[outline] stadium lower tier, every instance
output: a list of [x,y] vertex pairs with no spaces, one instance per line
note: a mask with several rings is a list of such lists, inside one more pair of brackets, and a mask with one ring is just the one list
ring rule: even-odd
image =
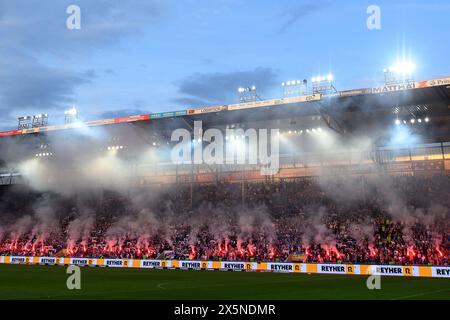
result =
[[44,193],[25,192],[12,189],[0,196],[0,256],[41,256],[83,258],[163,260],[285,262],[351,264],[449,266],[450,262],[449,176],[415,177],[393,177],[381,176],[377,178],[296,179],[291,181],[236,184],[221,182],[212,185],[178,186],[165,190],[142,189],[133,193],[94,191],[67,196],[48,192]]
[[261,272],[306,273],[357,275],[403,276],[406,277],[427,277],[450,278],[450,267],[440,266],[409,266],[387,265],[363,265],[341,264],[326,264],[292,263],[252,262],[222,261],[191,261],[169,260],[149,260],[127,259],[107,259],[85,258],[67,258],[45,257],[0,256],[0,264],[57,265],[63,266],[68,265],[99,267],[167,269],[206,270]]

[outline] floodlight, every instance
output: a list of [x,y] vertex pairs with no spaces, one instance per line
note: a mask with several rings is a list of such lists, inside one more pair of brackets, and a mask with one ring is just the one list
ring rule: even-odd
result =
[[410,74],[414,72],[416,67],[415,68],[415,64],[409,61],[404,61],[400,62],[395,65],[387,70],[387,72],[392,72],[405,75],[406,74]]

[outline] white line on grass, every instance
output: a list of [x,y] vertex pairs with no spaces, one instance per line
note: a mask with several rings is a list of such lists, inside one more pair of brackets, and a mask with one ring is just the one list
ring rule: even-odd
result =
[[443,289],[432,291],[425,292],[412,295],[404,296],[396,298],[392,298],[391,300],[400,300],[417,297],[423,296],[431,294],[443,292],[448,291],[450,291],[450,288],[446,288],[448,289]]

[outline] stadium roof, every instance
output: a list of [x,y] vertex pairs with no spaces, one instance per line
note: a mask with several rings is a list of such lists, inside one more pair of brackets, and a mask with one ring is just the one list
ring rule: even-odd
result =
[[[397,111],[401,108],[423,108],[443,118],[445,125],[449,119],[450,93],[450,77],[431,80],[399,84],[386,85],[381,87],[368,88],[340,91],[327,95],[315,94],[293,97],[224,105],[202,107],[170,112],[147,114],[109,119],[33,128],[0,132],[0,137],[9,136],[16,136],[74,129],[87,127],[106,126],[124,123],[133,123],[140,124],[157,123],[164,119],[179,119],[183,121],[202,120],[218,124],[222,124],[252,120],[272,120],[275,116],[279,119],[323,113],[339,118],[342,124],[352,122],[342,116],[351,111],[353,115],[358,111],[384,111],[392,117],[392,110]],[[254,112],[258,110],[265,112]]]

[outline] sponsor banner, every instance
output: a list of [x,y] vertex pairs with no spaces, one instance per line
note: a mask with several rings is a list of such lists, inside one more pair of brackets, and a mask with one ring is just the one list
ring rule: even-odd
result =
[[22,264],[26,263],[26,257],[16,256],[10,256],[9,263],[12,264]]
[[71,129],[76,129],[83,128],[87,126],[87,123],[75,122],[76,123],[71,123],[63,125],[56,125],[52,126],[42,127],[40,129],[41,132],[50,131],[64,130]]
[[[305,273],[307,272],[307,263],[300,263],[301,268],[300,272]],[[296,270],[295,272],[297,272]]]
[[153,119],[160,118],[164,118],[173,117],[175,114],[171,112],[165,112],[167,113],[162,113],[152,114],[151,117]]
[[412,277],[413,276],[415,277],[420,276],[418,267],[414,266],[404,266],[403,269],[403,274],[404,276],[408,276]]
[[245,266],[246,267],[244,262],[228,262],[224,261],[226,262],[221,262],[221,266],[220,267],[221,269],[232,270],[245,270]]
[[402,266],[382,266],[374,265],[376,266],[371,266],[371,268],[372,274],[377,275],[396,276],[403,276],[404,274],[404,267]]
[[124,117],[115,118],[114,121],[114,123],[123,123],[130,122],[141,121],[150,119],[150,115],[148,114],[144,114],[146,115],[140,115]]
[[419,271],[419,276],[422,277],[432,277],[432,267],[424,266],[420,266],[418,267]]
[[122,260],[123,262],[123,267],[128,268],[132,268],[133,266],[133,259],[124,259]]
[[431,267],[431,271],[432,277],[441,277],[450,278],[450,267]]
[[318,273],[318,266],[317,264],[313,264],[310,263],[306,264],[306,272],[309,273]]
[[38,259],[38,263],[41,264],[55,265],[56,263],[56,258],[54,257],[39,257]]
[[177,260],[167,260],[165,261],[161,261],[161,266],[164,268],[178,268],[179,261]]
[[224,261],[226,262],[221,262],[220,269],[232,270],[241,271],[257,271],[258,269],[258,263],[254,262],[230,262]]
[[175,116],[182,116],[187,115],[187,110],[178,110],[180,111],[175,111]]
[[354,96],[371,94],[372,93],[372,89],[370,88],[363,88],[365,89],[348,90],[340,91],[336,94],[332,95],[334,96],[343,97],[347,97]]
[[260,271],[268,271],[268,268],[267,264],[269,263],[262,262],[260,263],[258,263],[257,270]]
[[419,277],[431,277],[450,278],[450,267],[408,266],[359,265],[343,264],[320,264],[300,263],[250,262],[220,261],[190,261],[168,260],[107,259],[77,258],[46,257],[4,256],[0,256],[0,263],[7,264],[31,264],[56,265],[102,266],[124,268],[132,267],[137,268],[174,268],[204,270],[254,271],[282,272],[283,273],[310,273],[333,274],[349,274],[394,276]]
[[359,274],[360,272],[359,266],[357,265],[351,265],[347,264],[346,266],[345,264],[345,268],[346,274]]
[[308,102],[311,101],[317,101],[321,100],[322,96],[321,94],[316,93],[316,94],[305,96],[304,101]]
[[89,264],[88,261],[90,259],[86,258],[70,258],[69,260],[69,264],[74,265],[87,265]]
[[153,113],[155,114],[150,114],[150,118],[153,119],[157,119],[162,117],[162,113]]
[[416,83],[406,83],[404,84],[398,84],[386,85],[382,87],[378,87],[374,88],[371,89],[373,94],[378,94],[385,93],[402,91],[407,90],[411,90],[416,88]]
[[440,79],[430,80],[418,82],[416,84],[416,88],[423,88],[430,87],[441,86],[450,85],[450,78],[444,78]]
[[253,108],[262,107],[268,106],[264,103],[259,101],[257,102],[253,102],[245,103],[230,105],[228,106],[228,110],[232,111],[233,110],[241,110]]
[[96,264],[96,259],[88,258],[87,263],[88,266],[96,266],[97,262]]
[[161,260],[140,260],[140,268],[151,268],[149,269],[157,268],[161,268]]
[[181,110],[177,111],[171,112],[158,113],[150,114],[150,118],[152,119],[167,118],[174,117],[183,116],[187,114],[187,111],[185,110]]
[[88,126],[92,126],[103,125],[113,124],[115,123],[115,119],[106,119],[102,120],[97,120],[86,122],[87,127]]
[[282,99],[283,103],[282,101],[283,104],[296,103],[306,102],[313,101],[317,101],[321,99],[321,94],[314,94],[310,95],[307,95],[303,96],[286,98]]
[[60,129],[66,129],[66,128],[65,124],[64,126],[54,126],[40,127],[40,132],[53,131]]
[[23,130],[12,130],[10,131],[0,132],[0,137],[2,136],[6,136],[19,135],[23,133]]
[[[397,84],[387,85],[382,87],[378,87],[370,89],[373,94],[392,92],[422,88],[450,85],[450,78],[443,78],[441,79],[429,80],[412,83]],[[356,95],[360,91],[365,92],[360,94],[366,94],[366,89],[362,89],[360,90],[355,90],[343,91],[341,92],[350,95],[353,91]]]
[[197,114],[214,113],[224,111],[228,109],[228,106],[226,105],[223,105],[219,106],[214,106],[201,108],[189,109],[187,110],[187,114],[191,115],[193,114]]
[[159,113],[151,114],[150,117],[152,119],[166,118],[175,117],[175,112],[167,112],[163,113]]
[[240,110],[254,108],[268,107],[272,107],[281,105],[286,104],[299,103],[313,101],[317,101],[321,99],[321,94],[315,94],[311,95],[301,96],[296,97],[277,99],[262,101],[258,101],[236,104],[228,106],[228,110]]
[[[267,271],[278,272],[290,273],[294,272],[294,263],[267,263]],[[301,266],[299,264],[295,264],[297,265],[297,269],[298,268]]]
[[346,266],[342,264],[318,264],[317,267],[317,271],[318,273],[333,274],[345,274],[347,273],[346,268]]
[[164,112],[166,113],[162,113],[162,117],[164,118],[175,117],[175,112]]
[[273,100],[263,101],[259,101],[249,102],[231,105],[228,106],[228,110],[241,110],[255,108],[266,107],[284,103],[282,99],[277,101],[279,102],[275,104]]
[[125,267],[124,262],[124,260],[120,259],[104,259],[104,265],[107,267]]
[[23,134],[27,134],[38,133],[41,131],[41,128],[27,128],[29,129],[25,129],[21,132],[23,132]]
[[201,269],[213,269],[213,262],[211,261],[202,261],[201,264]]
[[55,264],[58,265],[66,265],[70,264],[70,258],[66,258],[58,257],[57,259],[56,257]]
[[202,261],[179,261],[178,263],[178,267],[182,269],[201,269],[202,267]]

